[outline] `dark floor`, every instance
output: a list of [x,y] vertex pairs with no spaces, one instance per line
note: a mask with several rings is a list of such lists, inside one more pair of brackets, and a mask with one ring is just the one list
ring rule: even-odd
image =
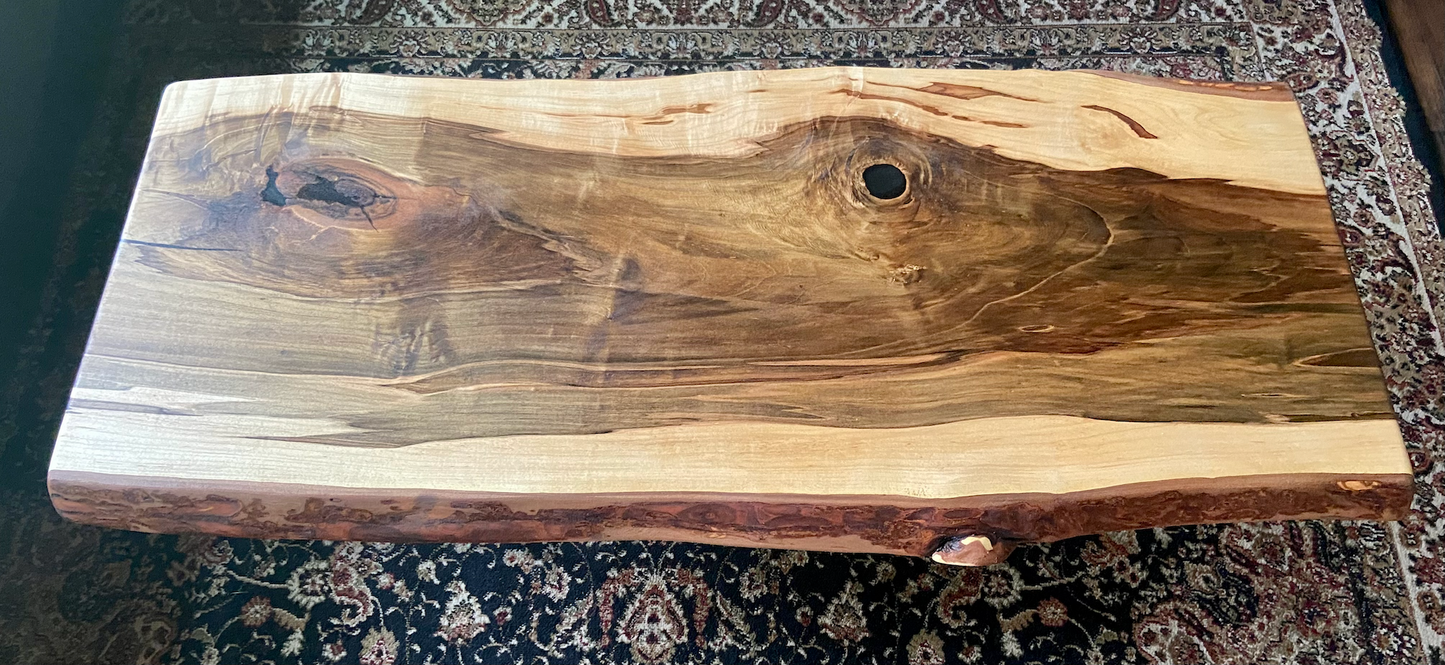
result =
[[[0,338],[0,391],[23,389],[7,380],[16,364],[18,351],[39,312],[42,291],[50,277],[62,210],[66,204],[77,153],[99,103],[113,42],[119,31],[121,3],[110,0],[14,0],[0,5],[0,92],[0,212]],[[0,482],[16,481],[14,451],[0,445]],[[0,393],[1,405],[10,405],[17,395]],[[11,432],[0,432],[0,441],[9,441]]]
[[1396,41],[1400,49],[1424,117],[1433,141],[1437,164],[1445,164],[1445,0],[1384,0],[1385,10]]

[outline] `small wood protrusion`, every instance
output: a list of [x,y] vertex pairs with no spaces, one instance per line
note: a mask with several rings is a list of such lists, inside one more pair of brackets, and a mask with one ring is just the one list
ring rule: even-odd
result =
[[1348,480],[1338,482],[1337,486],[1344,490],[1352,492],[1366,491],[1374,489],[1380,486],[1381,482],[1375,481]]
[[988,536],[978,535],[967,535],[954,538],[948,541],[932,554],[931,559],[938,563],[960,566],[985,566],[1003,562],[1016,547],[1016,543],[994,540]]

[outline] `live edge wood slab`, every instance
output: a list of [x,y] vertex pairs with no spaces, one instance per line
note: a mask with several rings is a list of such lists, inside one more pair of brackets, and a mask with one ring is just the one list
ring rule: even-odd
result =
[[51,462],[50,489],[58,511],[81,522],[139,530],[326,539],[512,541],[646,538],[916,555],[953,563],[995,562],[1015,544],[1111,530],[1206,522],[1330,517],[1396,519],[1409,507],[1412,477],[1301,116],[1286,86],[1145,79],[1098,72],[919,71],[833,68],[619,81],[478,81],[321,74],[179,82],[166,91],[127,225]]

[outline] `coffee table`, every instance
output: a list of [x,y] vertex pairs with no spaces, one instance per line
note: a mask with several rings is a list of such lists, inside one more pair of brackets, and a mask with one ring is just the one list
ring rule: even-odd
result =
[[312,74],[176,82],[166,90],[120,246],[51,461],[49,485],[57,510],[76,521],[129,529],[274,538],[452,541],[656,539],[928,556],[947,564],[989,564],[1017,545],[1112,530],[1222,521],[1319,518],[1398,519],[1412,496],[1409,465],[1301,115],[1285,85],[1152,79],[1106,72],[944,71],[826,68],[616,81],[493,81]]

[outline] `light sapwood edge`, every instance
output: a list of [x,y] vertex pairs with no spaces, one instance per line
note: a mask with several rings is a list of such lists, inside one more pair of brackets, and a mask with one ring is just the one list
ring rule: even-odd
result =
[[302,437],[338,432],[338,423],[274,418],[206,417],[72,408],[63,420],[50,470],[165,477],[177,475],[205,481],[254,481],[361,488],[426,488],[442,491],[609,494],[635,492],[704,492],[758,494],[913,496],[922,499],[1039,492],[1062,494],[1134,482],[1168,481],[1176,478],[1303,474],[1371,475],[1411,473],[1398,428],[1393,419],[1267,424],[1233,423],[1131,423],[1062,416],[984,418],[920,427],[869,429],[729,422],[625,430],[585,436],[529,435],[439,441],[396,448],[341,447],[300,441],[256,440],[255,433]]
[[[499,132],[498,138],[533,147],[621,156],[741,157],[757,151],[756,139],[789,124],[827,116],[884,118],[904,128],[949,138],[970,146],[992,146],[998,154],[1063,169],[1087,171],[1134,167],[1174,178],[1205,178],[1292,193],[1324,195],[1323,182],[1315,162],[1296,158],[1313,151],[1295,100],[1280,95],[1278,85],[1263,83],[1253,92],[1236,82],[1226,95],[1207,85],[1157,85],[1141,96],[1136,80],[1087,72],[926,70],[929,81],[976,88],[992,93],[970,99],[916,90],[921,71],[854,67],[830,67],[760,72],[719,72],[696,76],[607,81],[504,81],[339,73],[296,74],[181,81],[166,88],[153,137],[182,132],[227,115],[303,112],[319,107],[467,123]],[[1217,122],[1244,112],[1252,123]],[[1154,137],[1138,136],[1130,123]]]

